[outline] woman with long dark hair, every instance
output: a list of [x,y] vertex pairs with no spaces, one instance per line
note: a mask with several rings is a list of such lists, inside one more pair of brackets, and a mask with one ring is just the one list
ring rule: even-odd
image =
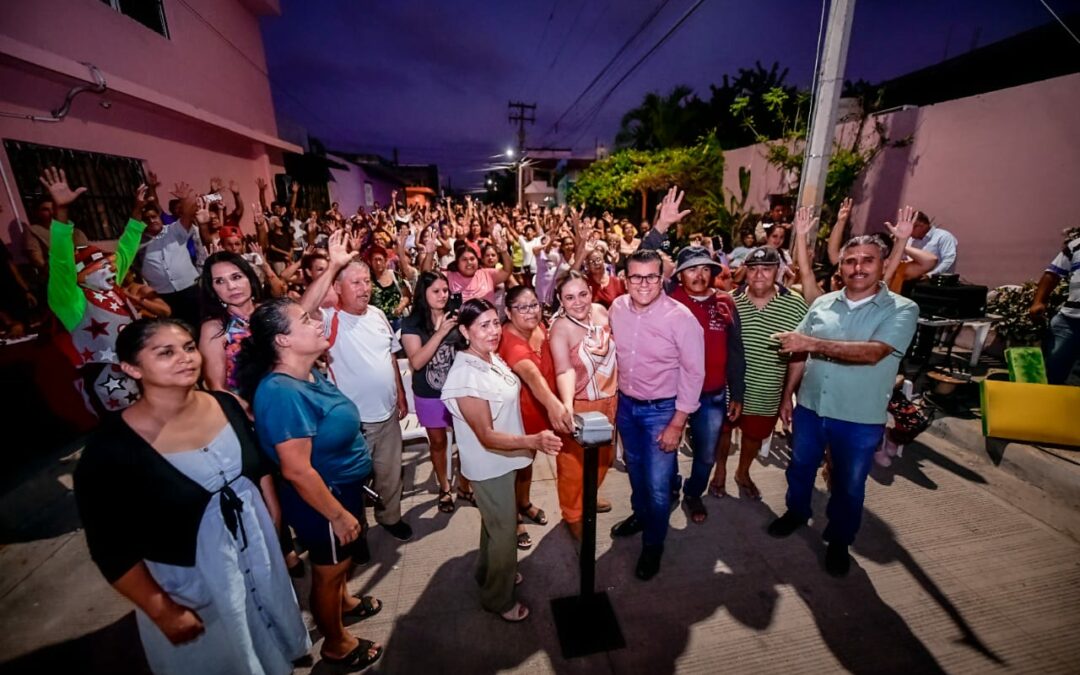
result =
[[[351,597],[346,588],[347,575],[354,557],[366,562],[368,554],[364,537],[364,483],[372,472],[372,459],[360,430],[360,416],[357,407],[314,367],[316,359],[330,347],[320,319],[311,316],[299,303],[288,299],[274,299],[261,304],[250,316],[250,336],[243,341],[237,363],[240,394],[250,402],[255,416],[255,427],[263,450],[280,469],[278,488],[283,514],[308,552],[312,569],[311,608],[316,624],[323,635],[322,659],[354,668],[368,666],[381,656],[382,648],[367,640],[358,640],[345,630],[342,614],[367,618],[381,610],[381,603],[370,597]],[[331,246],[332,269],[340,269],[340,259],[344,248]],[[349,261],[354,254],[343,253]]]
[[520,380],[497,353],[502,331],[495,307],[487,300],[473,299],[463,305],[458,318],[458,351],[440,395],[453,416],[454,431],[460,453],[462,473],[471,480],[482,519],[479,559],[476,578],[481,587],[481,605],[510,622],[523,621],[529,614],[528,607],[514,600],[514,586],[522,580],[517,571],[515,473],[531,465],[535,451],[557,454],[562,441],[550,430],[525,435],[519,406]]
[[176,319],[135,320],[117,338],[116,350],[123,371],[140,384],[141,398],[92,434],[75,472],[75,493],[92,558],[108,581],[135,604],[140,637],[153,673],[290,673],[293,661],[306,655],[310,643],[278,544],[275,524],[279,511],[272,480],[246,415],[232,394],[196,390],[202,360],[189,327]]
[[[457,319],[455,313],[447,311],[449,287],[445,276],[439,272],[428,271],[421,274],[418,280],[413,310],[411,314],[403,320],[401,342],[409,360],[412,371],[412,386],[417,420],[426,429],[431,459],[439,490],[438,507],[442,513],[452,513],[455,508],[447,459],[448,441],[447,429],[451,427],[452,419],[448,409],[440,398],[443,385],[454,359],[453,337],[456,333]],[[475,497],[466,477],[458,475],[458,496],[475,505]]]
[[210,390],[236,392],[238,386],[235,375],[235,361],[242,340],[249,335],[248,320],[262,299],[261,285],[252,266],[238,254],[220,251],[206,258],[199,282],[202,324],[200,328],[199,349],[203,357],[204,381]]
[[[525,385],[520,396],[521,414],[525,433],[533,434],[552,429],[565,435],[573,432],[572,411],[566,408],[556,394],[555,369],[537,295],[530,287],[518,286],[507,292],[507,321],[503,326],[502,337],[498,350],[499,355]],[[531,538],[524,526],[525,518],[538,525],[546,525],[548,521],[545,512],[531,503],[530,494],[532,471],[531,465],[517,472],[515,490],[519,514],[517,535],[518,547],[524,550],[532,546]]]

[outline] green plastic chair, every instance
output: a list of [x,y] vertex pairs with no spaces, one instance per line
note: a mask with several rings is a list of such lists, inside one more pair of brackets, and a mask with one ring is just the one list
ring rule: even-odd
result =
[[1015,382],[1041,384],[1048,384],[1044,358],[1041,348],[1035,347],[1014,347],[1005,350],[1005,359],[1008,366],[1009,377],[1010,381]]

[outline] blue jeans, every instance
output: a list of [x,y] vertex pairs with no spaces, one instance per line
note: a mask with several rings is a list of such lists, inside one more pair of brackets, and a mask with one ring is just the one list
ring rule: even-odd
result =
[[616,424],[623,446],[624,460],[628,470],[632,491],[631,502],[634,515],[644,524],[643,544],[647,546],[662,545],[666,537],[670,512],[671,496],[671,485],[677,469],[677,452],[664,452],[659,447],[658,438],[676,412],[674,398],[651,402],[640,402],[620,393],[616,420]]
[[792,457],[786,472],[788,487],[786,499],[787,509],[801,518],[808,519],[812,516],[811,501],[816,474],[822,462],[826,446],[831,450],[831,493],[827,507],[828,524],[822,536],[832,544],[851,545],[860,526],[865,492],[865,482],[871,468],[874,453],[880,445],[884,431],[884,424],[864,424],[823,417],[803,406],[796,406],[793,415],[793,434]]
[[693,453],[693,462],[690,478],[683,484],[683,494],[688,497],[702,497],[707,486],[715,463],[716,449],[725,421],[727,412],[726,391],[722,390],[718,393],[702,394],[699,409],[688,417]]
[[1068,378],[1077,361],[1080,357],[1080,319],[1066,317],[1059,312],[1050,322],[1048,331],[1044,342],[1043,349],[1046,359],[1047,380],[1051,384],[1064,384]]

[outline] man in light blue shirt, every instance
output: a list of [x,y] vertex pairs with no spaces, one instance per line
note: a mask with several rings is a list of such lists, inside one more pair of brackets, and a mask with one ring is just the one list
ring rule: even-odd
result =
[[932,253],[938,257],[938,264],[927,274],[931,276],[942,274],[956,274],[957,251],[958,242],[955,236],[946,230],[936,226],[932,226],[930,219],[924,212],[918,211],[909,244],[914,247]]
[[188,249],[188,243],[197,232],[195,227],[197,206],[193,197],[189,196],[180,205],[181,212],[179,219],[167,225],[163,222],[159,208],[156,203],[149,204],[143,211],[143,220],[147,225],[139,253],[140,262],[139,269],[143,278],[171,308],[173,316],[184,320],[194,326],[199,323],[198,286],[199,272],[193,262]]
[[[890,291],[882,281],[884,266],[884,245],[874,235],[853,238],[841,249],[840,272],[845,283],[845,290],[824,294],[815,301],[795,331],[773,334],[782,351],[796,355],[789,364],[779,415],[784,422],[793,424],[792,458],[787,469],[787,511],[767,528],[771,536],[786,537],[810,520],[814,481],[826,447],[830,447],[832,484],[827,510],[828,523],[823,536],[828,542],[825,571],[837,577],[847,574],[850,564],[848,549],[860,527],[867,476],[885,430],[886,413],[899,363],[914,334],[918,316],[917,304]],[[797,406],[792,410],[792,395],[798,390]],[[911,219],[896,226],[911,228]]]

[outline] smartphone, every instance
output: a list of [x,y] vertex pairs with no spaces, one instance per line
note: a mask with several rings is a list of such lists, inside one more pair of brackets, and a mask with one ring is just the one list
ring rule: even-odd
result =
[[446,313],[450,315],[456,315],[459,311],[462,305],[462,293],[451,293],[445,309]]
[[221,202],[223,198],[219,193],[210,193],[203,196],[203,200],[206,204],[208,206],[212,204]]

